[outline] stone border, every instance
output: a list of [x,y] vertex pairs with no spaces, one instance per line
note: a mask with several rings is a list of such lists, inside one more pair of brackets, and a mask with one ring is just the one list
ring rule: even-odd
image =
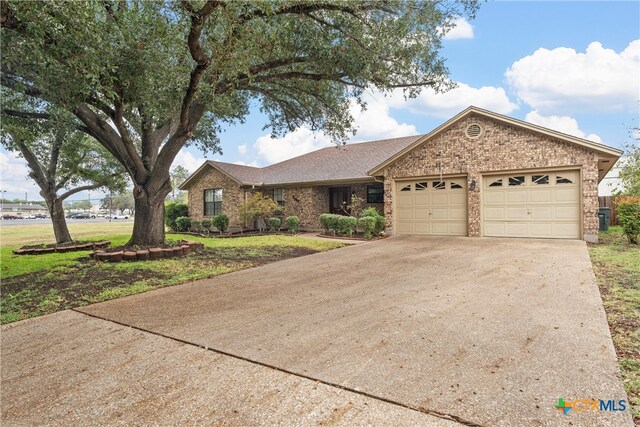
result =
[[56,253],[62,253],[86,250],[92,250],[103,249],[109,246],[111,242],[109,241],[99,241],[66,246],[58,246],[38,248],[23,248],[11,251],[16,255],[38,255]]
[[181,257],[195,251],[204,249],[204,243],[198,242],[191,242],[190,241],[179,246],[164,248],[159,247],[139,250],[124,250],[113,252],[109,252],[102,250],[95,251],[91,257],[97,261],[110,262],[135,261],[145,261],[168,258],[176,258]]

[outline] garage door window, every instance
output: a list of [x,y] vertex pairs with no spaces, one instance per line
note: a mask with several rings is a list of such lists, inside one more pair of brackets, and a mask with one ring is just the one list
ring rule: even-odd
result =
[[556,184],[572,184],[573,182],[573,181],[567,178],[557,175],[556,178]]
[[432,185],[434,189],[443,190],[446,188],[446,185],[444,181],[434,181],[432,184]]
[[535,185],[542,185],[549,184],[549,175],[533,175],[532,178],[532,183]]
[[525,176],[512,176],[514,177],[509,177],[508,185],[511,186],[516,186],[525,185]]
[[452,182],[450,188],[453,189],[461,189],[463,188],[462,185],[458,184],[459,183]]
[[490,183],[489,187],[502,187],[503,182],[502,178],[495,180]]
[[405,186],[399,191],[403,192],[407,191],[411,191],[411,186],[410,184]]
[[428,182],[420,182],[415,184],[415,190],[418,191],[423,191],[428,189]]

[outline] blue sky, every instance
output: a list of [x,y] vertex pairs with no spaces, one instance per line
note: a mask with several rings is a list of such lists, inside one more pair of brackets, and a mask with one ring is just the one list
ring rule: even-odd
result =
[[[530,2],[485,2],[474,21],[461,21],[445,40],[442,55],[447,61],[451,79],[459,83],[457,88],[445,94],[436,95],[427,90],[418,99],[406,101],[397,93],[385,98],[376,92],[367,93],[369,108],[365,113],[352,109],[359,131],[352,141],[365,141],[428,132],[471,104],[544,126],[618,147],[630,141],[629,134],[630,128],[639,126],[640,106],[640,2],[554,2],[550,1]],[[193,148],[184,149],[175,161],[193,172],[205,158],[235,163],[262,166],[332,144],[326,136],[301,129],[275,140],[270,138],[268,130],[261,130],[267,119],[254,109],[245,124],[230,127],[221,135],[223,155],[206,155]],[[26,190],[29,200],[39,199],[36,187],[27,180],[24,161],[1,149],[2,189],[8,198],[23,197]],[[73,199],[86,199],[88,195],[80,193]],[[101,197],[94,193],[91,200]]]

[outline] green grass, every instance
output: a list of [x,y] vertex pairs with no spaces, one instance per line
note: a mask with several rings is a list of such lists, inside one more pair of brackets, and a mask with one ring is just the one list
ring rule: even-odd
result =
[[[281,235],[270,235],[222,239],[204,238],[178,234],[167,234],[167,240],[196,240],[204,243],[206,250],[183,258],[158,260],[145,262],[109,263],[98,263],[89,258],[89,251],[41,255],[14,255],[11,251],[22,245],[3,247],[0,250],[2,278],[0,300],[0,323],[7,323],[71,308],[122,297],[230,272],[279,260],[344,246],[341,242],[304,239],[300,237]],[[110,240],[113,246],[120,246],[128,241],[130,234],[109,235],[103,234],[82,240]]]
[[625,387],[630,401],[632,415],[636,424],[640,424],[640,245],[630,245],[622,234],[621,227],[611,227],[608,232],[600,233],[600,242],[595,245],[589,245],[589,251],[605,308],[614,344],[617,353]]

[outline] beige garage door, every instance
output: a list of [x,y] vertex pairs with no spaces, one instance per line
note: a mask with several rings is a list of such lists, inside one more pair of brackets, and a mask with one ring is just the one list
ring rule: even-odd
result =
[[554,171],[553,172],[515,173],[505,175],[484,177],[482,198],[483,202],[482,216],[485,236],[508,237],[561,238],[580,238],[580,198],[579,171]]
[[397,234],[457,235],[467,235],[467,199],[466,180],[463,176],[459,178],[427,179],[406,182],[396,182],[396,209],[397,213],[396,226]]

